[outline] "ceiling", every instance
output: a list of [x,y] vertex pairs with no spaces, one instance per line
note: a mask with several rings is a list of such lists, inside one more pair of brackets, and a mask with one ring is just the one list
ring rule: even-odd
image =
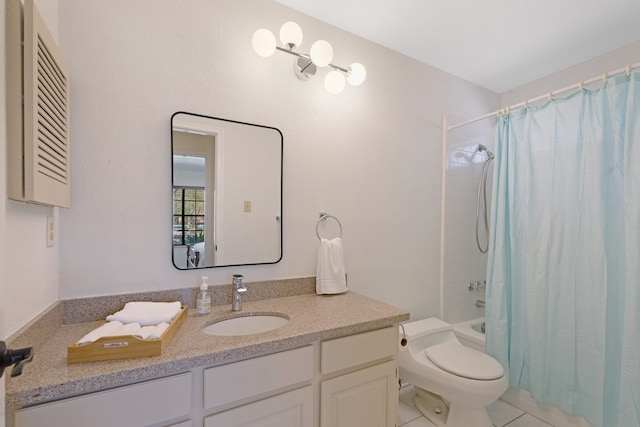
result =
[[640,1],[636,0],[324,0],[275,0],[282,4],[349,32],[433,66],[498,93],[502,93],[550,74],[628,45],[640,40]]

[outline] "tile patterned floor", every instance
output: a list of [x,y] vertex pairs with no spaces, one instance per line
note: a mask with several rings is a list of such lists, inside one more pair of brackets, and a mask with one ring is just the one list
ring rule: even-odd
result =
[[[495,427],[554,427],[549,424],[531,415],[526,413],[502,400],[498,400],[488,408],[489,415]],[[399,427],[437,427],[421,414],[415,407],[413,403],[413,386],[409,384],[402,387],[400,391],[400,397],[398,409]]]

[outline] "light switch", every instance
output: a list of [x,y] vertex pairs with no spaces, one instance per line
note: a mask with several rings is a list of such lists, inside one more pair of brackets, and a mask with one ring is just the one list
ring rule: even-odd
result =
[[46,227],[46,246],[49,247],[53,247],[55,244],[55,226],[54,217],[52,216],[47,216]]
[[244,201],[244,212],[251,212],[251,201]]

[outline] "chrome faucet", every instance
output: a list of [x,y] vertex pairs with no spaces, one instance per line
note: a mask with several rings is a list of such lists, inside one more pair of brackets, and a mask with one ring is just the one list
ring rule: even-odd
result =
[[233,275],[232,298],[232,311],[242,311],[242,302],[241,298],[242,294],[246,293],[247,291],[246,287],[243,286],[243,276],[239,274]]
[[485,301],[483,300],[477,300],[475,304],[477,308],[484,308],[485,306]]

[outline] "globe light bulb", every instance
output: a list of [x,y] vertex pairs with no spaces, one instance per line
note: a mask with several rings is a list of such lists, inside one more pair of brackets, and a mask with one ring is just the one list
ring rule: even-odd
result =
[[326,75],[324,82],[325,87],[328,92],[332,94],[339,94],[344,89],[345,85],[345,79],[342,73],[336,70],[333,70]]
[[324,67],[330,64],[330,63],[333,58],[333,49],[327,41],[323,40],[319,40],[314,42],[310,50],[310,57],[313,63],[320,67]]
[[351,85],[356,86],[361,85],[365,81],[366,77],[366,69],[362,64],[358,63],[352,63],[348,68],[347,80]]
[[257,54],[263,57],[267,57],[272,56],[276,49],[276,40],[274,34],[270,31],[266,29],[258,29],[254,34],[252,38],[252,44],[254,49]]
[[281,43],[286,46],[290,49],[293,49],[300,46],[302,42],[303,38],[303,34],[301,29],[299,25],[294,22],[290,21],[282,25],[279,35]]

